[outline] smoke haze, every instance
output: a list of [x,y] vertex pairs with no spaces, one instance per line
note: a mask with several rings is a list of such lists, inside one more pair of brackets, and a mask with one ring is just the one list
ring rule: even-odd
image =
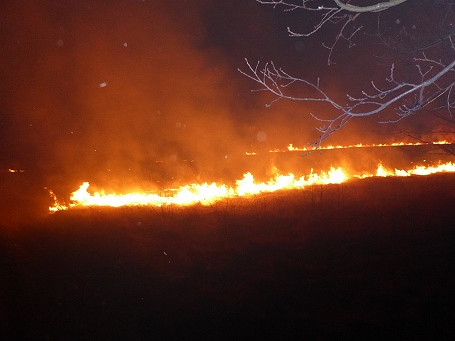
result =
[[[330,68],[329,75],[322,67],[325,63],[315,46],[321,47],[321,41],[292,40],[287,36],[286,27],[288,21],[300,22],[300,17],[249,1],[118,1],[25,1],[4,1],[0,6],[0,39],[2,46],[0,65],[0,96],[1,170],[24,169],[36,182],[67,194],[83,181],[89,181],[100,188],[122,190],[179,185],[187,182],[238,179],[244,171],[258,169],[268,174],[276,165],[273,159],[260,165],[244,157],[245,151],[263,151],[292,144],[304,145],[317,139],[314,122],[307,114],[322,112],[316,105],[279,101],[270,108],[264,106],[272,100],[268,93],[249,92],[257,86],[238,72],[237,68],[245,67],[244,58],[263,61],[273,60],[290,72],[314,79],[320,76],[330,93],[346,96],[342,85],[366,74],[361,67],[351,69],[343,67],[356,55],[358,65],[364,56],[354,49],[340,55],[339,63]],[[375,142],[371,127],[378,127],[364,120],[349,125],[331,139],[331,143]],[[373,68],[366,82],[382,71]],[[374,128],[381,134],[381,128]]]
[[220,54],[213,50],[199,46],[204,40],[203,28],[197,24],[197,11],[185,11],[191,5],[176,10],[156,2],[126,1],[121,2],[101,1],[77,3],[71,1],[9,2],[3,5],[2,32],[3,51],[2,62],[2,161],[11,163],[6,167],[24,168],[54,182],[64,179],[77,182],[89,178],[103,182],[103,178],[125,179],[133,171],[135,177],[154,179],[186,175],[194,177],[238,151],[236,145],[244,144],[247,138],[241,125],[234,125],[233,117],[241,119],[242,106],[236,98],[234,70],[229,70]]

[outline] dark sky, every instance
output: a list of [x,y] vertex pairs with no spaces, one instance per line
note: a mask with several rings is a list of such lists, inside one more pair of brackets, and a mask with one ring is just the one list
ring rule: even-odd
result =
[[[74,0],[5,0],[0,5],[0,42],[2,47],[0,58],[0,99],[1,169],[21,168],[34,172],[49,182],[64,179],[79,181],[88,177],[104,178],[107,170],[120,179],[134,168],[143,177],[165,177],[170,167],[174,169],[172,174],[194,176],[209,168],[216,174],[219,164],[227,158],[234,160],[248,150],[307,143],[315,141],[314,122],[309,121],[307,113],[314,110],[314,106],[289,102],[278,103],[271,108],[264,107],[271,98],[266,94],[251,93],[256,86],[236,70],[245,67],[244,58],[263,61],[272,60],[308,77],[328,77],[327,85],[337,94],[346,82],[366,74],[363,68],[348,69],[337,65],[327,71],[325,53],[320,40],[291,39],[287,36],[286,26],[294,22],[299,28],[312,22],[306,13],[288,13],[258,4],[255,0],[181,0],[173,1],[125,0],[121,1],[105,0],[78,1]],[[356,49],[341,51],[339,65],[356,57],[359,64],[363,55]],[[360,139],[369,133],[353,124],[349,135],[355,143],[352,132],[356,131]],[[330,76],[338,71],[338,78]],[[369,75],[376,73],[373,67]]]

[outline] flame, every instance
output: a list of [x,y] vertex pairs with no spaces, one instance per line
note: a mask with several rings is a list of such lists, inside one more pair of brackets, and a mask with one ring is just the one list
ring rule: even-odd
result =
[[407,170],[401,170],[397,169],[391,170],[386,169],[382,164],[379,164],[376,172],[376,176],[386,177],[389,176],[397,176],[404,177],[414,175],[418,175],[422,176],[427,175],[438,173],[449,172],[455,172],[455,163],[449,162],[448,163],[440,164],[436,166],[415,166],[414,168]]
[[59,211],[66,210],[68,209],[68,206],[65,205],[60,203],[57,198],[57,197],[54,192],[46,187],[43,189],[47,189],[50,195],[54,202],[54,205],[49,207],[49,211],[52,213]]
[[190,205],[199,202],[206,204],[210,204],[220,198],[226,197],[234,195],[231,188],[229,188],[224,185],[209,184],[205,183],[201,184],[194,184],[183,186],[175,190],[175,195],[171,196],[164,196],[154,193],[135,193],[117,194],[113,193],[107,194],[104,191],[96,192],[92,195],[87,190],[89,186],[89,182],[85,182],[73,193],[70,198],[73,203],[69,207],[80,206],[109,206],[113,207],[128,206],[140,206],[145,205],[158,206],[174,204],[179,205]]
[[[286,149],[275,149],[269,150],[270,153],[274,153],[295,152],[295,151],[302,152],[309,152],[317,150],[330,150],[339,149],[362,148],[390,147],[413,146],[436,145],[450,145],[454,143],[446,140],[440,140],[442,141],[428,142],[413,142],[415,143],[407,142],[399,142],[387,144],[383,143],[379,144],[363,144],[361,143],[349,145],[333,145],[314,147],[316,146],[302,147],[295,147],[292,143],[288,145]],[[250,156],[256,155],[256,152],[246,152],[245,155]]]
[[25,171],[26,170],[20,169],[13,169],[9,168],[8,171],[10,173],[24,173]]
[[85,182],[75,191],[70,196],[71,203],[67,205],[60,203],[54,193],[50,189],[49,192],[54,201],[54,205],[48,208],[50,212],[60,211],[75,207],[102,206],[116,207],[125,206],[149,206],[180,205],[184,206],[196,204],[209,205],[222,199],[236,197],[246,197],[269,192],[274,192],[282,190],[299,189],[309,186],[316,185],[339,184],[354,178],[382,177],[399,176],[426,175],[444,172],[455,172],[455,163],[450,162],[433,166],[416,166],[410,170],[388,169],[380,163],[375,172],[371,173],[354,174],[349,176],[345,169],[332,167],[329,171],[322,171],[318,173],[312,172],[308,175],[297,178],[294,174],[278,175],[266,182],[259,182],[255,180],[253,175],[248,172],[244,174],[242,179],[236,181],[235,187],[214,183],[191,184],[164,191],[166,195],[150,192],[140,192],[119,194],[115,193],[106,193],[102,191],[97,191],[92,194],[88,192],[89,183]]

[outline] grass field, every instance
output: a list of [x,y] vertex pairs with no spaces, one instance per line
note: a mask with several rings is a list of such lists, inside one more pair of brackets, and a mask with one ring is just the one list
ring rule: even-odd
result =
[[55,340],[130,339],[237,339],[241,338],[294,339],[328,339],[341,336],[381,339],[404,338],[453,339],[455,330],[455,174],[399,178],[376,178],[330,186],[316,186],[301,190],[237,200],[232,199],[209,206],[150,208],[98,208],[78,209],[46,216],[28,213],[26,206],[35,203],[22,198],[22,207],[4,206],[2,215],[12,212],[15,221],[4,219],[0,236],[0,328],[5,339]]

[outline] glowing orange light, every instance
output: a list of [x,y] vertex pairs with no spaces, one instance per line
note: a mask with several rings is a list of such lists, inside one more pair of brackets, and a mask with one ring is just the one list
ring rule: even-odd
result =
[[49,210],[51,213],[68,209],[68,206],[65,205],[60,203],[57,198],[55,194],[52,190],[45,187],[49,192],[49,194],[53,200],[54,201],[54,205],[49,207]]
[[[308,146],[310,147],[296,147],[292,144],[289,144],[286,149],[274,149],[268,151],[271,153],[297,152],[308,152],[318,150],[330,150],[339,149],[362,148],[392,147],[409,146],[437,145],[449,145],[454,143],[446,140],[430,142],[398,142],[386,144],[363,144],[361,143],[349,145],[332,145],[316,147]],[[256,152],[246,152],[245,155],[256,155]]]
[[11,173],[22,173],[26,171],[22,169],[21,169],[8,169],[8,172]]
[[353,178],[383,177],[396,176],[426,175],[444,172],[455,172],[455,163],[449,162],[433,166],[416,166],[409,170],[388,169],[379,163],[376,171],[372,173],[355,174],[348,176],[346,171],[341,168],[332,168],[326,172],[315,173],[311,172],[308,176],[297,177],[292,173],[285,175],[277,175],[273,178],[265,182],[257,182],[250,172],[245,173],[242,179],[236,181],[236,187],[230,187],[223,184],[207,183],[185,185],[173,190],[167,190],[173,195],[162,195],[151,192],[141,192],[120,194],[97,191],[92,194],[88,192],[89,182],[84,182],[76,191],[71,194],[71,203],[67,205],[59,203],[54,193],[49,191],[55,205],[49,207],[50,213],[75,207],[102,206],[116,207],[125,206],[140,206],[189,205],[199,203],[203,205],[208,205],[225,198],[236,197],[245,197],[263,193],[302,188],[315,185],[339,184]]

